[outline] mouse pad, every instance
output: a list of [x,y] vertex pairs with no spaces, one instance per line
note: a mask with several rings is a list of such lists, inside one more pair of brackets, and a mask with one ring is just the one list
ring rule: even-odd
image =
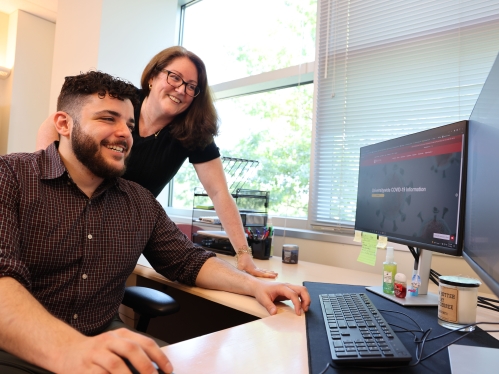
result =
[[[307,348],[308,352],[309,374],[319,374],[325,369],[327,364],[332,362],[330,351],[318,295],[326,293],[365,293],[379,310],[389,310],[402,312],[410,316],[420,325],[423,330],[432,329],[429,339],[452,330],[441,327],[437,320],[437,307],[414,307],[406,308],[368,291],[362,286],[341,285],[335,284],[312,282],[303,282],[311,296],[311,303],[309,311],[305,314],[306,318]],[[440,374],[451,373],[448,350],[445,348],[438,353],[413,367],[407,366],[400,369],[391,369],[389,373],[436,373]],[[388,312],[380,312],[396,333],[413,358],[410,364],[415,363],[416,347],[413,336],[409,333],[401,333],[395,325],[407,328],[417,329],[416,325],[408,318],[402,315]],[[479,328],[460,340],[457,344],[463,345],[499,348],[499,341],[494,338]],[[448,344],[464,334],[461,332],[454,332],[442,338],[425,343],[423,357]],[[329,368],[323,374],[342,373],[380,373],[384,370],[367,370],[363,368],[336,368]],[[423,334],[419,333],[416,335],[420,338]]]

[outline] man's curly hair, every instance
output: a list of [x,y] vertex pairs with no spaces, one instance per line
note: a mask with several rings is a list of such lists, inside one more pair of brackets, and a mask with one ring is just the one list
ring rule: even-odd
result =
[[139,104],[139,99],[137,89],[133,84],[121,79],[99,71],[91,71],[74,76],[70,76],[66,77],[57,101],[57,110],[65,112],[78,119],[82,107],[89,96],[97,93],[99,98],[103,98],[107,95],[120,100],[130,99],[135,109]]

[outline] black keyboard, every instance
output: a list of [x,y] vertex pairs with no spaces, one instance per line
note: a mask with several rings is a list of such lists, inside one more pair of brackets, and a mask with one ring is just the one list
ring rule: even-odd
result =
[[340,293],[338,294],[323,294],[319,295],[333,362],[337,364],[370,365],[386,366],[408,364],[412,358],[410,354],[365,293]]

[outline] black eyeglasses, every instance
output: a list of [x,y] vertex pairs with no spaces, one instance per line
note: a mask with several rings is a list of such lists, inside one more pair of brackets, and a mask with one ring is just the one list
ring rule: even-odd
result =
[[165,69],[160,70],[164,72],[167,74],[167,83],[173,87],[177,88],[183,86],[181,85],[185,85],[185,93],[190,96],[194,97],[198,96],[200,92],[200,88],[196,85],[191,83],[185,82],[180,76],[175,73]]

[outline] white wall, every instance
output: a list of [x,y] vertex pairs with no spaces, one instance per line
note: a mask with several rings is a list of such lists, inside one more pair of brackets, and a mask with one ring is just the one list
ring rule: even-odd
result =
[[8,14],[7,14],[0,12],[0,66],[6,66],[7,40],[8,42],[8,28],[9,18]]
[[81,72],[85,72],[91,69],[96,69],[98,60],[98,48],[100,37],[100,33],[102,0],[87,0],[83,1],[75,0],[66,0],[58,2],[58,12],[55,35],[50,91],[49,113],[56,111],[56,107],[57,99],[65,77],[79,74]]
[[[10,96],[11,88],[11,77],[4,79],[0,79],[0,155],[7,153],[8,123],[9,111],[11,95]],[[8,38],[9,19],[8,15],[0,12],[0,66],[8,67],[6,65],[7,44]]]
[[66,76],[95,69],[126,79],[138,86],[143,68],[154,55],[163,49],[177,43],[178,37],[178,23],[179,15],[178,0],[88,0],[65,0],[59,2],[57,19],[52,80],[50,100],[50,110],[55,112],[58,94]]
[[100,70],[128,80],[137,86],[140,86],[140,78],[143,70],[152,57],[165,48],[178,44],[179,19],[180,13],[176,0],[155,0],[141,1],[139,7],[136,0],[106,0],[103,4],[103,17],[106,21],[101,26],[101,35],[99,49],[98,65]]
[[[22,11],[17,11],[9,15],[9,23],[7,51],[7,63],[12,60],[13,66],[9,79],[11,87],[6,87],[10,92],[10,101],[2,111],[8,111],[8,133],[6,153],[19,152],[32,152],[35,148],[36,134],[41,122],[48,116],[48,110],[53,51],[53,44],[55,29],[55,24]],[[6,131],[4,127],[1,134],[5,136]],[[6,92],[5,101],[9,98]]]

